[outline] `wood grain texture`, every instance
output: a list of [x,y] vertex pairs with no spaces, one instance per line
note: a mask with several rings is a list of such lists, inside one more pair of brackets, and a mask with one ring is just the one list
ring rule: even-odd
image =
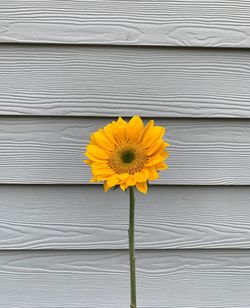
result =
[[92,47],[21,46],[15,47],[2,45],[0,51],[0,115],[36,115],[47,116],[51,115],[70,116],[114,116],[123,115],[130,116],[136,114],[152,117],[223,117],[250,118],[250,55],[248,51],[230,50],[199,50],[148,48]]
[[[119,249],[128,248],[127,230],[128,226],[128,195],[118,191],[111,192],[104,194],[101,186],[55,186],[4,185],[0,187],[0,250],[47,249]],[[250,248],[250,196],[248,187],[211,187],[155,186],[150,188],[149,194],[145,196],[141,194],[136,194],[136,249],[144,249],[207,248]]]
[[224,0],[217,1],[213,0],[201,1],[196,0],[138,1],[80,1],[76,0],[68,1],[56,1],[42,0],[38,1],[16,0],[12,1],[2,0],[0,7],[0,42],[60,43],[79,44],[105,44],[138,45],[187,46],[232,47],[250,47],[250,24],[249,20],[250,10],[250,5],[248,1],[240,0],[236,1]]
[[[39,251],[35,252],[0,252],[0,273],[2,278],[0,284],[2,307],[18,307],[32,308],[36,307],[65,308],[71,307],[76,308],[114,308],[118,306],[124,308],[129,307],[129,264],[127,251],[104,251],[44,252]],[[249,291],[250,265],[249,251],[201,251],[145,251],[137,252],[137,264],[138,302],[142,308],[185,308],[189,307],[202,308],[206,307],[213,308],[221,308],[250,307]]]
[[[88,184],[91,176],[89,167],[82,162],[86,145],[89,141],[89,135],[111,121],[111,119],[81,118],[52,118],[2,117],[0,121],[0,183],[39,184],[37,183],[50,184],[62,183],[69,184]],[[170,157],[168,161],[170,168],[162,173],[160,179],[154,182],[155,184],[215,185],[219,184],[250,185],[250,147],[249,143],[250,137],[250,129],[249,120],[190,120],[179,119],[172,120],[158,119],[156,123],[167,128],[168,132],[166,137],[171,146],[169,147]]]

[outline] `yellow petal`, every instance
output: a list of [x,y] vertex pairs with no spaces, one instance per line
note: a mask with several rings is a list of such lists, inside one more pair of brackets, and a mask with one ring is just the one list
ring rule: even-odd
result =
[[85,156],[90,159],[93,163],[106,163],[107,159],[98,158],[87,152],[86,151]]
[[130,175],[127,173],[122,173],[118,175],[118,176],[121,181],[125,181]]
[[127,122],[120,116],[117,121],[116,123],[120,125],[127,125]]
[[102,130],[100,130],[94,134],[94,138],[97,145],[98,145],[107,151],[109,151],[109,152],[114,148],[114,144],[112,143],[111,143]]
[[117,175],[114,175],[112,176],[106,180],[108,186],[111,187],[112,187],[119,184],[120,182],[120,180]]
[[108,159],[107,161],[102,161],[101,163],[97,162],[94,162],[90,165],[94,168],[92,169],[101,169],[110,170],[114,170],[110,167]]
[[111,124],[106,125],[103,129],[105,135],[109,140],[112,144],[116,145],[117,143],[114,137],[114,133],[113,124],[109,123]]
[[104,191],[106,192],[111,188],[107,183],[107,181],[105,181],[103,185]]
[[144,175],[147,180],[149,175],[149,170],[147,168],[143,168],[141,171]]
[[151,169],[149,170],[150,172],[148,179],[149,180],[155,180],[159,178],[159,174],[155,169]]
[[145,194],[147,193],[147,189],[148,187],[146,182],[138,183],[140,182],[136,183],[136,187],[138,190],[139,191]]
[[92,144],[96,145],[97,144],[95,138],[95,133],[91,133],[90,136],[90,144]]
[[126,183],[122,183],[121,182],[120,187],[124,192],[128,186],[127,187]]
[[114,173],[114,171],[110,168],[105,168],[99,167],[101,168],[97,167],[92,167],[93,172],[98,173],[115,174]]
[[164,136],[165,132],[165,128],[158,126],[154,126],[156,127],[152,127],[144,137],[142,140],[142,145],[146,148],[148,148],[149,147],[159,139],[160,139]]
[[129,122],[127,126],[127,133],[129,140],[138,141],[143,131],[144,127],[144,125],[140,117],[138,116],[134,116]]
[[126,129],[127,123],[125,122],[126,124],[125,125],[123,124],[118,124],[118,120],[116,125],[114,125],[114,137],[117,143],[118,144],[122,144],[127,142],[128,138],[127,134]]
[[164,170],[168,169],[168,165],[163,162],[159,163],[154,166],[157,170]]
[[154,158],[149,160],[146,164],[145,166],[153,166],[160,162],[162,162],[164,159],[164,157],[160,156],[155,156]]
[[161,153],[159,153],[160,155],[161,156],[165,158],[165,159],[169,156],[169,152],[164,149],[163,149]]
[[109,157],[110,157],[108,152],[102,148],[96,145],[89,144],[87,147],[87,154],[90,154],[95,157],[101,159],[109,159]]
[[162,151],[164,148],[164,141],[161,139],[159,140],[154,143],[148,148],[146,152],[148,156],[154,155],[152,154],[159,152],[157,151]]
[[[148,160],[146,164],[146,166],[149,166],[154,165],[157,160],[159,159],[159,161],[163,161],[167,159],[169,155],[169,153],[167,151],[163,150],[153,154]],[[153,164],[152,163],[153,161]]]
[[90,179],[90,183],[98,182],[97,181],[97,180],[95,176],[94,176]]
[[107,164],[101,164],[96,163],[92,164],[92,169],[98,172],[99,171],[110,172],[114,172],[114,170]]
[[83,162],[90,165],[92,162],[91,160],[83,160]]
[[140,172],[135,173],[137,183],[138,182],[146,182],[148,178],[146,176],[143,172],[140,171]]
[[129,186],[134,186],[136,182],[136,176],[134,175],[130,175],[126,180],[126,185]]
[[97,169],[93,169],[92,167],[92,172],[96,177],[101,178],[103,179],[101,180],[103,180],[110,177],[111,176],[115,174],[112,170]]
[[141,138],[140,136],[141,141],[142,141],[154,125],[154,120],[150,120],[147,124],[142,133]]

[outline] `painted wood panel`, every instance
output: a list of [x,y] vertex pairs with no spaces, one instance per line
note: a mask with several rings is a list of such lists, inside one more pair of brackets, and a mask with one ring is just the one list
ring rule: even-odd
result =
[[[3,117],[0,122],[0,183],[10,183],[35,184],[42,183],[54,184],[58,183],[77,184],[88,184],[91,176],[89,167],[82,163],[85,147],[89,140],[89,134],[108,123],[111,119],[81,118],[63,118]],[[207,120],[177,119],[173,120],[157,119],[156,124],[167,127],[168,131],[166,136],[171,145],[169,149],[170,157],[168,161],[170,168],[161,173],[161,178],[153,183],[159,184],[212,185],[220,184],[250,185],[250,147],[249,143],[250,137],[250,129],[249,120]]]
[[[128,248],[127,230],[128,226],[128,195],[117,190],[105,194],[100,186],[62,186],[52,185],[48,186],[10,185],[0,186],[0,249],[10,250],[33,249],[121,249]],[[211,187],[199,186],[194,187],[182,186],[151,186],[147,196],[136,194],[136,249],[168,249],[183,248],[187,249],[196,248],[250,248],[250,196],[248,187]]]
[[[114,308],[118,306],[124,308],[129,306],[129,268],[127,252],[105,251],[81,251],[67,252],[63,251],[45,252],[38,251],[36,252],[0,252],[0,273],[2,278],[0,282],[1,294],[1,306],[6,307],[21,307],[32,308],[37,307],[66,308],[70,307],[79,308]],[[145,251],[137,252],[138,281],[138,301],[141,308],[184,308],[189,307],[202,308],[206,307],[217,308],[241,308],[250,306],[250,299],[249,294],[250,264],[249,251],[218,250],[212,251],[201,251]]]
[[42,0],[38,1],[16,0],[12,1],[2,0],[0,7],[0,42],[15,42],[85,44],[155,45],[172,46],[239,47],[250,47],[250,24],[249,20],[250,6],[248,1],[240,0],[235,1],[225,0],[209,0],[205,1],[191,0],[185,1],[179,0],[169,1],[79,1],[75,0],[69,1],[54,1]]
[[2,45],[0,51],[0,115],[37,115],[48,116],[52,115],[69,116],[111,116],[139,114],[143,116],[172,117],[223,117],[250,118],[250,112],[250,53],[246,50],[204,50],[182,49],[146,48],[95,47],[25,46]]

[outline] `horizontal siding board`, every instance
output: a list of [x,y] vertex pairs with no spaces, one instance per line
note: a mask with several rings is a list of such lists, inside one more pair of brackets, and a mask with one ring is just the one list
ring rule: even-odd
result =
[[[89,140],[89,134],[108,123],[111,119],[81,118],[67,118],[7,117],[2,117],[0,123],[0,183],[39,184],[55,184],[59,183],[72,184],[88,184],[90,179],[90,168],[82,162],[85,148]],[[197,120],[177,119],[173,120],[159,119],[155,123],[167,127],[168,131],[166,136],[171,145],[169,149],[170,154],[169,163],[169,170],[163,171],[159,180],[155,181],[156,184],[215,185],[231,184],[236,185],[250,185],[250,148],[249,144],[250,136],[250,129],[249,120]]]
[[[37,307],[66,308],[70,307],[79,308],[102,308],[129,307],[129,264],[127,251],[119,252],[113,251],[45,252],[38,251],[36,252],[0,252],[0,274],[2,278],[1,287],[1,307],[23,307],[29,308]],[[250,303],[249,292],[250,266],[249,251],[218,251],[145,251],[137,252],[137,268],[138,302],[141,308],[183,308],[190,307],[201,308],[205,307],[214,308],[236,308],[249,307]]]
[[[123,249],[128,248],[128,239],[127,235],[128,223],[128,195],[117,190],[104,194],[102,188],[98,186],[55,186],[4,185],[0,187],[0,250],[45,249]],[[248,187],[213,187],[155,186],[150,188],[148,195],[137,194],[136,198],[135,239],[137,249],[160,249],[235,248],[250,248],[250,196]]]
[[203,50],[183,49],[99,47],[19,46],[2,45],[0,51],[0,115],[83,116],[111,116],[140,114],[141,116],[170,117],[219,117],[250,118],[250,55],[248,51],[242,50]]
[[50,1],[46,0],[34,1],[12,1],[2,0],[0,7],[0,42],[15,42],[83,44],[105,44],[138,45],[187,46],[220,47],[250,47],[250,24],[249,20],[250,8],[248,1],[238,0],[239,1],[222,0],[218,1],[212,0],[203,1],[193,0],[184,1],[180,0],[154,1],[77,1]]

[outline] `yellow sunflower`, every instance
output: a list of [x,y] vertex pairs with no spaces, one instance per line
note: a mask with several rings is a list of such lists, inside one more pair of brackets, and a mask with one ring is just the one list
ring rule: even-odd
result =
[[130,186],[135,186],[141,193],[147,193],[147,182],[159,178],[158,171],[167,169],[167,165],[164,161],[168,156],[168,152],[164,149],[169,145],[162,139],[165,133],[165,128],[154,125],[154,121],[151,119],[145,127],[139,116],[134,116],[128,123],[120,117],[117,121],[113,121],[98,131],[91,134],[90,141],[85,154],[88,159],[84,161],[91,166],[93,177],[90,182],[99,182],[104,181],[104,190],[107,191],[112,187],[119,186],[122,190],[126,190]]

